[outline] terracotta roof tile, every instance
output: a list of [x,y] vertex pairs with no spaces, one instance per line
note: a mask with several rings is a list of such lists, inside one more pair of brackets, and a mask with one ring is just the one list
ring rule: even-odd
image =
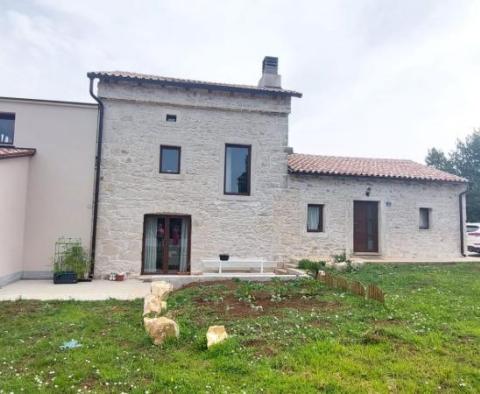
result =
[[456,182],[467,182],[467,179],[409,160],[386,159],[360,158],[299,154],[291,154],[288,158],[289,173],[328,175],[357,176],[405,179]]
[[99,71],[86,73],[89,78],[97,78],[106,80],[110,79],[138,81],[144,81],[162,84],[169,86],[180,86],[184,87],[209,89],[214,90],[233,91],[249,93],[302,97],[302,94],[296,91],[272,88],[264,88],[251,85],[230,84],[195,80],[166,77],[148,74],[120,71]]
[[36,149],[30,148],[22,148],[10,147],[0,146],[0,159],[4,159],[17,157],[32,156],[36,153]]

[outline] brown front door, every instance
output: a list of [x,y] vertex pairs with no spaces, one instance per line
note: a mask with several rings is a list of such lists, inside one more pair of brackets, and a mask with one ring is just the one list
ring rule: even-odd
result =
[[354,252],[378,252],[378,202],[362,201],[354,201]]
[[142,257],[142,274],[167,274],[184,273],[189,272],[190,267],[190,227],[191,221],[189,216],[181,215],[145,215],[144,222],[143,250]]

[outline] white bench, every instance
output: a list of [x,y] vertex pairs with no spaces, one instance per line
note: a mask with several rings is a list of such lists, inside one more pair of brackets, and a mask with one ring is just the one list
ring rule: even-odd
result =
[[276,263],[272,262],[268,262],[262,259],[235,259],[230,258],[228,261],[224,261],[217,259],[212,259],[202,260],[203,267],[205,268],[218,270],[218,274],[222,274],[224,270],[229,270],[250,269],[259,269],[263,275],[265,266],[276,268]]

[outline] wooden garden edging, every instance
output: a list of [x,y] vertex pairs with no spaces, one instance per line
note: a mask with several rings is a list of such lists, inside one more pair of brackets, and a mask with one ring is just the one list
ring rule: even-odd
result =
[[382,303],[385,303],[385,294],[377,285],[369,284],[366,288],[360,281],[350,281],[343,277],[333,275],[326,271],[325,274],[319,277],[328,287],[337,288],[341,289],[345,291],[349,291],[354,294],[367,299],[375,300]]

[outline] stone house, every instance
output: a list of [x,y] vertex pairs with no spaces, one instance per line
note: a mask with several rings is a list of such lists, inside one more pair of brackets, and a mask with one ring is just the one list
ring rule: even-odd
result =
[[51,277],[54,244],[58,237],[81,237],[94,262],[93,276],[102,276],[111,272],[127,272],[133,275],[201,273],[206,270],[205,261],[226,253],[238,260],[263,260],[279,264],[303,258],[321,259],[342,251],[355,256],[416,261],[457,259],[464,254],[465,179],[406,160],[370,159],[296,154],[288,145],[288,121],[292,98],[301,98],[300,92],[282,89],[277,58],[266,57],[262,65],[262,76],[257,86],[236,85],[170,78],[126,72],[93,72],[88,74],[91,94],[98,104],[9,98],[0,99],[0,286],[18,278]]
[[288,119],[292,98],[301,98],[301,93],[282,89],[277,58],[266,57],[262,65],[262,76],[257,86],[236,85],[169,78],[126,72],[89,72],[90,81],[98,79],[98,92],[95,96],[101,107],[101,161],[99,169],[97,218],[94,251],[96,276],[115,271],[124,271],[136,274],[198,273],[205,270],[202,261],[226,254],[241,259],[262,259],[279,263],[302,258],[324,258],[334,253],[394,259],[429,260],[455,259],[463,255],[465,179],[407,160],[367,159],[294,154],[288,144]]

